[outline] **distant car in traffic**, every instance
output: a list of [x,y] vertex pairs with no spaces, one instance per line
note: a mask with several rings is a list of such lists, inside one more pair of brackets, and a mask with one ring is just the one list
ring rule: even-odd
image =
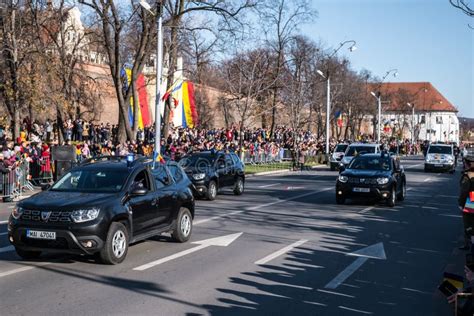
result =
[[337,144],[333,152],[330,156],[329,161],[330,159],[330,170],[333,171],[339,168],[340,163],[349,144],[345,143],[341,143]]
[[396,200],[403,201],[406,195],[406,176],[398,157],[384,153],[368,154],[356,156],[346,168],[342,167],[336,183],[336,202],[339,204],[344,204],[346,199],[356,197],[368,197],[386,201],[389,206],[394,207]]
[[38,257],[43,252],[82,254],[96,255],[102,262],[109,264],[120,264],[126,257],[129,244],[169,231],[173,239],[179,242],[185,242],[191,237],[194,214],[194,198],[189,187],[190,183],[183,170],[175,162],[169,162],[165,165],[159,164],[152,170],[152,159],[128,157],[103,157],[93,160],[89,160],[70,170],[49,188],[40,193],[19,202],[9,218],[8,227],[8,237],[19,256],[26,259]]
[[439,171],[448,171],[451,173],[455,173],[455,158],[453,148],[453,146],[449,144],[444,144],[437,143],[433,144],[430,144],[427,150],[424,166],[424,171],[427,172],[436,170]]
[[378,144],[364,143],[352,143],[347,147],[343,157],[341,160],[340,166],[342,166],[347,167],[355,156],[363,154],[375,154],[380,153],[380,145]]
[[193,194],[197,197],[203,197],[209,200],[215,200],[219,190],[227,187],[232,189],[235,195],[240,195],[244,193],[245,177],[244,165],[236,154],[232,152],[228,153],[220,151],[204,151],[191,154],[182,158],[179,162],[192,182],[194,186]]

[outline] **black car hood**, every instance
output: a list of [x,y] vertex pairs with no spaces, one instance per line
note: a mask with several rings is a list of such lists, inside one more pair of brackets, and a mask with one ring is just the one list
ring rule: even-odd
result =
[[29,209],[60,209],[71,210],[75,208],[80,208],[97,206],[101,206],[108,201],[118,198],[115,193],[92,193],[70,192],[44,191],[22,201],[18,205],[21,207]]
[[202,168],[194,167],[188,167],[184,168],[184,169],[187,174],[189,174],[206,173],[208,173],[211,167],[200,167]]
[[353,177],[365,177],[369,178],[382,177],[389,177],[390,175],[390,171],[376,170],[364,170],[346,169],[345,171],[341,173],[343,175]]

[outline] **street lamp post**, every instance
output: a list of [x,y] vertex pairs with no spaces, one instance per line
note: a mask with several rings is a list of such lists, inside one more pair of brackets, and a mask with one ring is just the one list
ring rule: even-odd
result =
[[415,104],[407,103],[407,104],[412,110],[412,122],[411,127],[412,125],[411,132],[411,143],[414,144],[415,134]]
[[[373,92],[370,93],[377,99],[378,106],[378,110],[377,135],[377,142],[380,143],[381,137],[381,102],[382,104],[381,97],[381,93],[379,90],[377,93]],[[379,86],[380,86],[387,77],[388,77],[392,72],[394,77],[398,77],[398,69],[391,69],[386,72],[386,73],[382,79]]]
[[[162,65],[163,45],[162,22],[162,1],[157,1],[158,10],[157,31],[157,44],[156,55],[157,53],[156,62],[156,87],[155,110],[155,140],[153,156],[153,169],[157,159],[161,152],[161,116],[160,105],[161,99],[160,90],[160,86],[162,78]],[[145,0],[141,0],[139,3],[144,9],[154,15],[149,4]]]
[[[329,149],[330,119],[331,104],[330,93],[330,78],[329,69],[325,74],[320,70],[318,68],[317,73],[324,78],[327,82],[327,94],[326,117],[326,137],[325,152],[327,156],[329,153]],[[328,56],[328,59],[335,55],[344,45],[349,43],[352,44],[349,48],[349,51],[352,52],[356,50],[358,48],[354,45],[356,45],[356,41],[352,40],[348,40],[348,41],[341,42],[338,47],[334,50],[332,54]]]

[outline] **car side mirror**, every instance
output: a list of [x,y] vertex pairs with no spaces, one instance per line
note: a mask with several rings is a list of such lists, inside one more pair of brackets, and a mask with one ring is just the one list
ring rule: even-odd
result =
[[47,183],[48,184],[42,184],[41,186],[41,190],[43,191],[47,191],[50,187],[51,189],[51,184]]
[[147,194],[148,192],[148,190],[144,188],[137,188],[133,190],[132,190],[130,194],[130,196],[134,197],[143,196]]

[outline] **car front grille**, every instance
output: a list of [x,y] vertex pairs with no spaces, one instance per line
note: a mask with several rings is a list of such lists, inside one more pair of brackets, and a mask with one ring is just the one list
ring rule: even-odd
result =
[[53,211],[51,211],[50,217],[45,220],[42,219],[41,214],[42,212],[46,212],[47,211],[31,210],[24,210],[21,219],[26,221],[45,222],[71,222],[71,217],[70,219],[71,212]]
[[358,184],[377,184],[377,179],[375,178],[366,178],[350,177],[348,180],[349,183]]
[[21,239],[22,243],[23,243],[31,247],[45,248],[54,249],[67,249],[69,248],[68,243],[66,238],[60,237],[56,238],[56,240],[45,240],[26,238],[24,235]]

